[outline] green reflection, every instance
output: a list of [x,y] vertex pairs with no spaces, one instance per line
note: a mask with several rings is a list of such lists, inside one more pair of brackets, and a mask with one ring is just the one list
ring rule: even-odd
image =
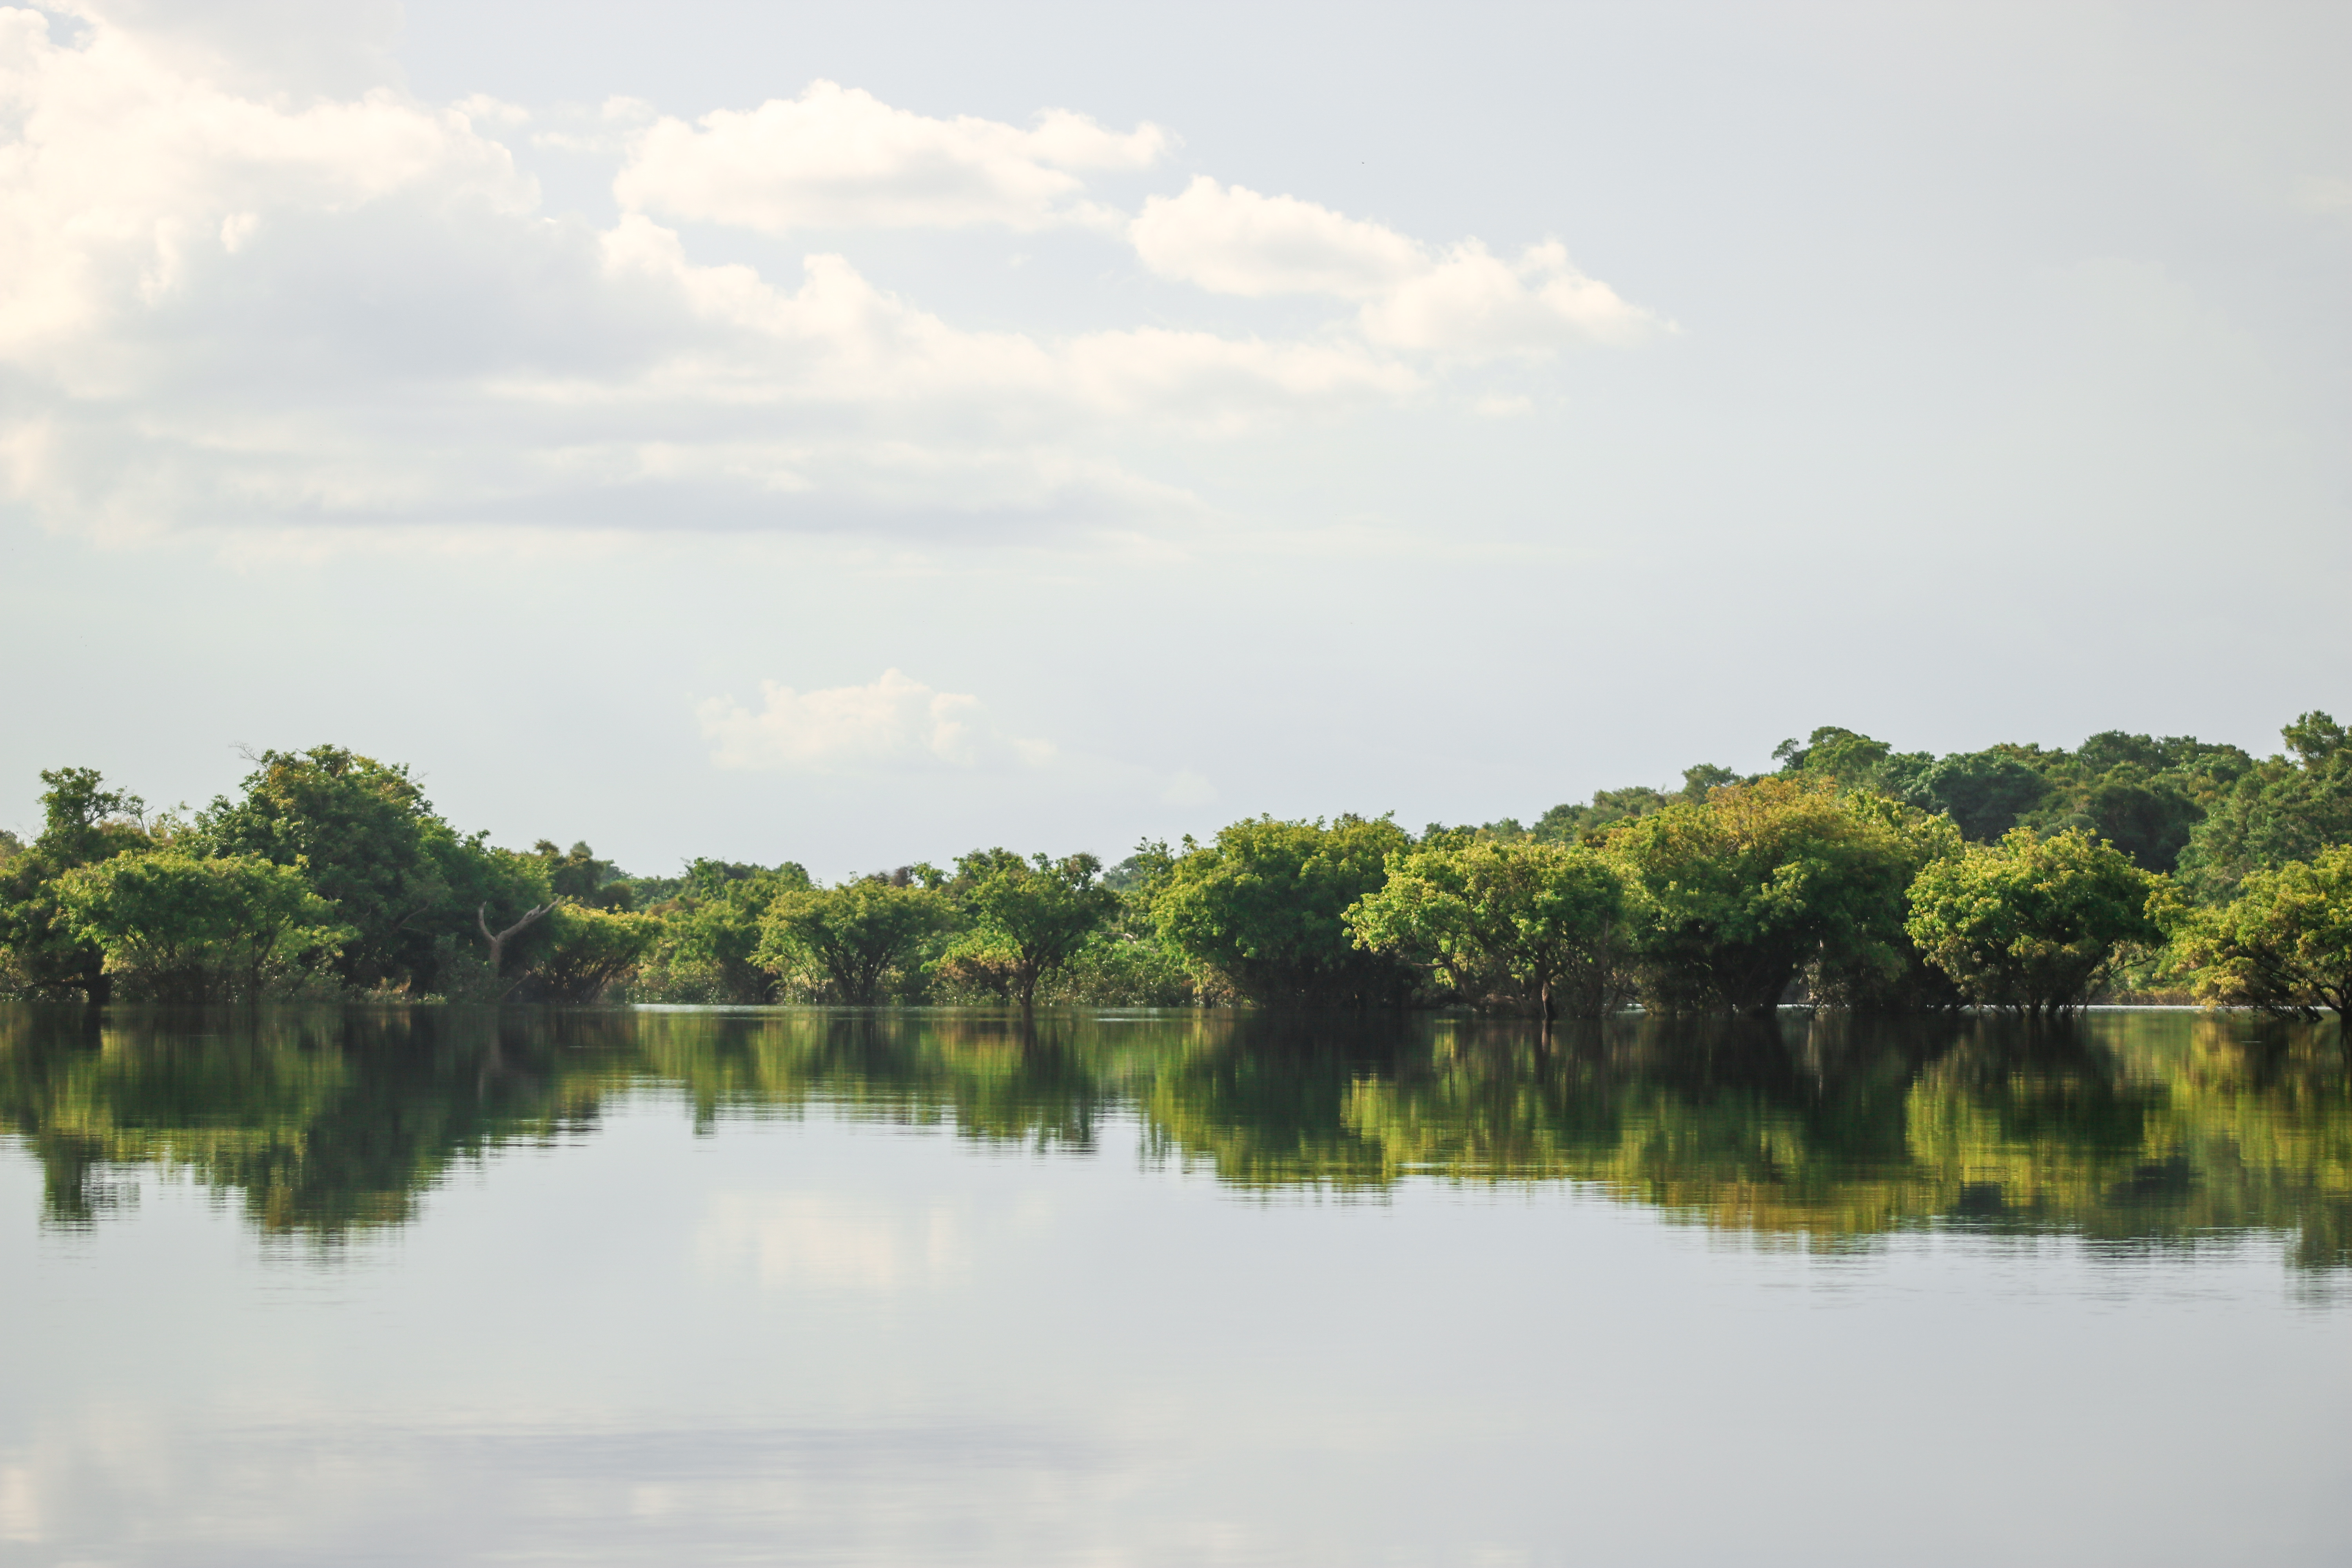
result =
[[47,1223],[88,1226],[120,1201],[125,1167],[163,1166],[236,1202],[263,1229],[325,1239],[413,1219],[417,1200],[454,1164],[515,1142],[554,1142],[592,1130],[608,1096],[651,1091],[679,1097],[705,1131],[722,1119],[825,1115],[950,1130],[967,1139],[1066,1155],[1092,1152],[1107,1117],[1139,1120],[1147,1153],[1244,1189],[1377,1194],[1412,1176],[1480,1184],[1567,1181],[1692,1222],[1811,1247],[1841,1247],[1930,1222],[2173,1247],[2252,1230],[2285,1234],[2299,1266],[2352,1268],[2352,1081],[2336,1027],[2171,1013],[2105,1013],[2059,1027],[1988,1019],[1876,1020],[1829,1016],[1755,1022],[1622,1019],[1552,1030],[1466,1019],[1208,1014],[1039,1016],[923,1011],[582,1012],[335,1011],[220,1016],[151,1012],[63,1013],[0,1006],[0,1118],[45,1168]]

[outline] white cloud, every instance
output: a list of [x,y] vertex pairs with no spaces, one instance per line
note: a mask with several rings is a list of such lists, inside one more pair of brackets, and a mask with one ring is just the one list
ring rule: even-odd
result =
[[1359,327],[1371,344],[1460,359],[1545,355],[1571,342],[1631,342],[1659,329],[1655,316],[1621,299],[1608,285],[1577,271],[1557,241],[1529,247],[1512,261],[1497,258],[1475,238],[1434,258],[1418,242],[1393,230],[1286,195],[1270,197],[1201,177],[1177,197],[1151,197],[1128,232],[1139,258],[1156,273],[1218,292],[1246,297],[1316,293],[1360,302]]
[[803,228],[950,227],[992,224],[1026,231],[1068,222],[1114,223],[1117,218],[1081,198],[1082,182],[1073,171],[1140,169],[1156,162],[1170,146],[1167,133],[1148,123],[1121,135],[1067,111],[1046,110],[1029,130],[970,116],[939,120],[886,105],[864,91],[818,80],[795,100],[772,100],[751,111],[713,111],[694,125],[663,117],[638,136],[613,189],[625,208],[775,232]]
[[1177,197],[1151,196],[1129,228],[1129,237],[1141,259],[1155,273],[1218,292],[1247,297],[1306,293],[1356,299],[1376,298],[1428,270],[1429,261],[1421,245],[1393,230],[1286,195],[1270,197],[1201,175]]
[[1516,260],[1505,261],[1474,240],[1457,246],[1430,269],[1362,309],[1360,320],[1366,338],[1378,344],[1463,358],[1542,355],[1573,341],[1627,343],[1647,337],[1661,325],[1650,313],[1625,302],[1607,284],[1582,275],[1570,266],[1564,247],[1555,242],[1528,247]]
[[711,761],[720,767],[803,772],[856,772],[922,768],[1042,767],[1054,761],[1056,750],[1048,742],[1006,735],[992,723],[977,696],[939,691],[893,668],[869,684],[801,692],[772,681],[762,683],[763,703],[756,713],[728,699],[710,699],[698,706],[704,736],[715,743]]
[[[16,359],[65,343],[113,314],[160,303],[184,288],[204,252],[237,249],[262,209],[343,212],[421,185],[515,211],[536,198],[502,148],[473,136],[462,114],[427,110],[377,89],[355,99],[289,107],[280,100],[237,96],[173,58],[154,40],[93,16],[79,46],[54,41],[47,16],[31,9],[0,8],[0,122],[14,132],[0,146],[0,359]],[[107,367],[81,365],[83,374],[103,374]]]
[[[536,185],[481,128],[522,125],[529,111],[480,95],[435,108],[375,80],[340,99],[283,87],[301,59],[360,72],[374,45],[309,36],[258,74],[223,65],[222,48],[270,32],[252,18],[195,37],[122,25],[107,9],[69,32],[33,11],[0,6],[0,506],[48,525],[122,540],[184,525],[263,538],[334,528],[457,529],[881,531],[934,538],[1050,529],[1118,532],[1197,525],[1213,509],[1160,471],[1184,464],[1186,444],[1266,434],[1429,394],[1426,362],[1515,353],[1648,319],[1542,247],[1507,264],[1472,246],[1435,258],[1402,235],[1301,202],[1202,182],[1148,207],[1132,232],[1153,266],[1228,292],[1319,291],[1357,310],[1356,327],[1272,339],[1151,323],[1063,333],[962,328],[874,283],[844,254],[802,256],[794,277],[696,261],[678,232],[635,210],[606,228],[541,209]],[[1089,218],[1079,174],[1150,165],[1169,142],[1155,127],[1114,133],[1070,113],[1046,113],[1026,129],[976,119],[930,120],[824,83],[794,100],[686,126],[632,99],[604,105],[624,190],[648,206],[759,225],[991,222],[1018,227]]]

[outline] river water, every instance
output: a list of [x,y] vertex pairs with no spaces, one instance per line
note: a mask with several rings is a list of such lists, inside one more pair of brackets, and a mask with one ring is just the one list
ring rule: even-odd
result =
[[10,1007],[0,1025],[0,1563],[48,1564],[641,1563],[1040,1564],[2335,1564],[2352,1563],[2352,1073],[2335,1026],[2122,1011],[2038,1031],[1990,1020],[1675,1025],[1633,1018],[1553,1031],[1464,1019],[1150,1014],[1043,1016],[816,1010],[89,1016]]

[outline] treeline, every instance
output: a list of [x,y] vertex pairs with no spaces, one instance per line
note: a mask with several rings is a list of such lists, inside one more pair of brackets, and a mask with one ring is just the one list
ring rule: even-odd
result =
[[1679,789],[1619,788],[1518,821],[1408,830],[1388,817],[1239,821],[1204,843],[1147,843],[1120,863],[989,848],[820,887],[800,868],[696,860],[676,878],[630,877],[582,844],[511,850],[457,831],[436,813],[406,770],[331,747],[262,754],[238,797],[157,816],[87,768],[43,773],[45,826],[29,846],[0,835],[0,991],[20,997],[208,1002],[352,996],[482,1002],[940,1003],[1444,1006],[1595,1017],[1633,1004],[1663,1014],[1757,1013],[1793,1000],[1859,1011],[1936,1011],[1970,1005],[2053,1014],[2109,995],[2164,994],[2305,1016],[2352,1007],[2352,747],[2341,724],[2315,711],[2284,728],[2285,752],[2261,760],[2231,746],[2108,731],[2069,752],[2015,745],[1936,758],[1831,727],[1780,747],[1769,774],[1695,766]]

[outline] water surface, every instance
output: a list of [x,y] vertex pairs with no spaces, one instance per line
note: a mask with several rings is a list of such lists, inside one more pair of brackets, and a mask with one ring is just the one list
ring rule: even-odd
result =
[[1469,1020],[1105,1014],[1039,1018],[921,1012],[60,1014],[0,1011],[0,1562],[46,1564],[631,1563],[2336,1564],[2352,1561],[2352,1074],[2335,1026],[2118,1012],[2042,1031],[1983,1020],[1674,1026],[1635,1019],[1552,1033]]

